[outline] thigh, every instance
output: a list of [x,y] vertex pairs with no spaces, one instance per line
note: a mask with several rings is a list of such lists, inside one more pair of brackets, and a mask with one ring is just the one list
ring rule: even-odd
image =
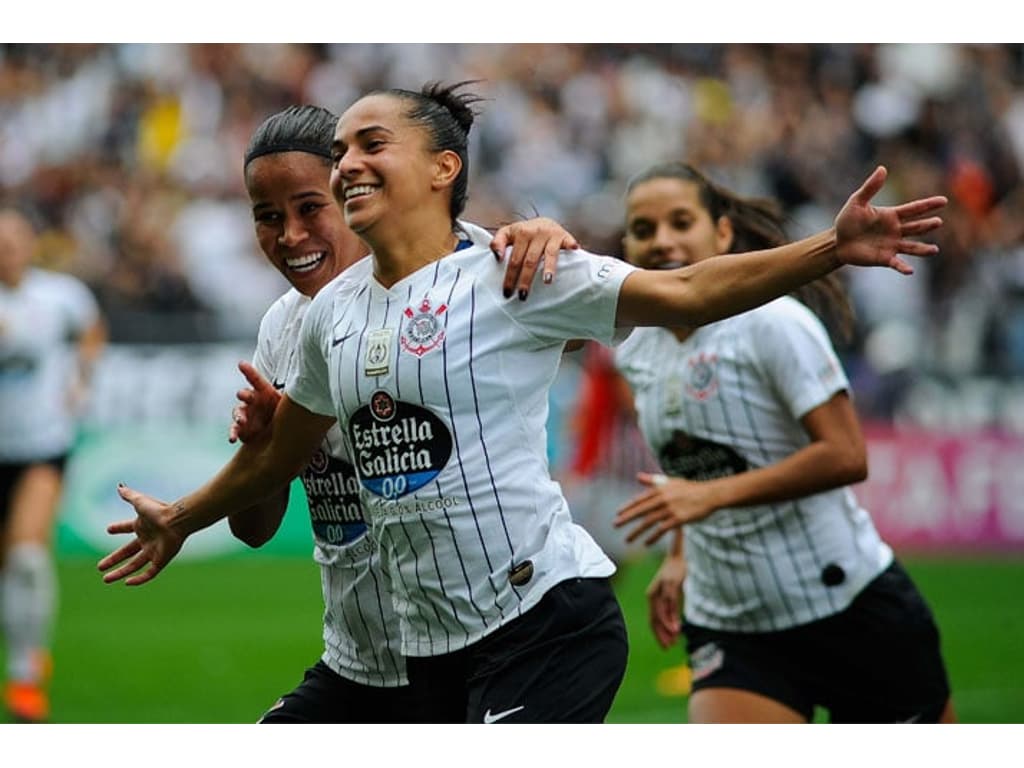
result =
[[469,681],[466,722],[529,722],[534,723],[603,722],[611,706],[625,671],[628,649],[625,625],[614,593],[606,579],[571,579],[552,588],[539,604],[476,645],[473,655],[473,667]]
[[305,672],[303,680],[294,690],[280,698],[263,716],[259,722],[269,724],[292,723],[405,723],[414,721],[412,691],[409,686],[386,688],[363,685],[339,676],[321,660]]
[[27,542],[45,544],[49,543],[55,523],[62,490],[64,458],[57,458],[52,460],[9,466],[4,474],[6,490],[4,506],[5,514],[5,543],[7,548],[19,543]]
[[814,644],[834,649],[829,669],[822,671],[821,704],[829,710],[832,722],[880,723],[889,722],[939,722],[947,711],[950,695],[948,676],[941,653],[939,632],[929,607],[909,576],[897,561],[862,591],[848,609],[815,627]]
[[807,722],[812,718],[815,704],[810,682],[805,676],[805,659],[801,658],[798,630],[764,633],[745,633],[727,632],[686,623],[684,633],[691,670],[692,692],[689,705],[690,718],[697,722]]

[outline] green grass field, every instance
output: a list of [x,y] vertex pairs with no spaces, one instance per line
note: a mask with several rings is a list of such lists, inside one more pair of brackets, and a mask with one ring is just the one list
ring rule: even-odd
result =
[[[251,723],[283,692],[292,688],[320,653],[320,605],[318,572],[310,559],[246,555],[207,562],[175,562],[158,580],[141,588],[103,585],[92,558],[67,559],[60,564],[61,604],[54,646],[53,721],[59,723]],[[904,559],[931,604],[941,627],[959,718],[972,723],[1024,723],[1024,604],[1019,595],[1024,582],[1024,557],[993,559]],[[631,652],[627,673],[609,720],[618,723],[684,723],[686,697],[659,693],[656,683],[659,673],[683,661],[682,650],[661,651],[648,632],[643,591],[656,565],[649,559],[622,568],[616,586],[630,626]]]

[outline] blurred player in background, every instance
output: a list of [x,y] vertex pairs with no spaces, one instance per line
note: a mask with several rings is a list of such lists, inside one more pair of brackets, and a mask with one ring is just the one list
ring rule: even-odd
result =
[[[649,541],[672,529],[672,549],[648,594],[652,629],[664,648],[678,640],[681,592],[685,578],[685,636],[692,671],[691,722],[807,722],[817,705],[829,711],[833,722],[950,722],[954,717],[937,628],[927,604],[848,487],[867,477],[866,450],[847,380],[820,316],[841,339],[852,331],[852,312],[836,275],[831,274],[763,307],[701,328],[639,329],[617,350],[616,363],[633,387],[640,425],[665,475],[640,474],[649,489],[623,507],[615,523],[633,525],[630,541],[647,532]],[[674,269],[729,252],[771,248],[787,242],[779,209],[770,201],[741,198],[716,185],[690,166],[670,163],[642,173],[628,186],[624,250],[629,263],[650,269]]]
[[65,463],[76,436],[77,418],[87,395],[91,370],[107,339],[106,328],[92,293],[78,278],[31,267],[36,245],[36,232],[27,218],[11,208],[0,210],[0,618],[6,649],[7,670],[4,701],[8,713],[17,721],[38,722],[48,720],[50,707],[46,686],[51,672],[50,635],[57,605],[57,583],[52,553],[52,536],[61,495]]

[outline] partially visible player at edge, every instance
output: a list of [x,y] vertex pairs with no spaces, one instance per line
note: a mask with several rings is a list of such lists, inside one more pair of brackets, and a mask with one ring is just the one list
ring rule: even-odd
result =
[[122,486],[138,517],[108,528],[135,538],[100,561],[106,582],[145,583],[159,573],[191,533],[282,488],[338,420],[357,452],[362,496],[392,584],[410,680],[431,690],[430,705],[439,719],[469,722],[602,722],[625,672],[627,644],[621,612],[607,579],[615,567],[582,528],[574,524],[559,487],[550,479],[545,434],[548,395],[566,340],[588,338],[616,344],[636,325],[699,325],[752,308],[847,263],[911,270],[898,254],[931,255],[937,248],[912,239],[939,226],[944,197],[932,197],[889,208],[869,205],[886,177],[881,167],[850,197],[830,230],[778,249],[725,257],[673,271],[635,269],[615,258],[562,251],[558,269],[568,276],[534,292],[531,302],[507,301],[499,275],[480,260],[490,236],[458,218],[467,200],[468,138],[477,97],[433,83],[418,92],[395,89],[365,95],[341,116],[335,136],[333,186],[351,228],[370,246],[374,258],[353,266],[314,299],[302,326],[300,367],[275,413],[269,442],[241,450],[207,485],[169,505]]
[[[667,531],[674,531],[671,550],[648,593],[652,629],[665,648],[685,632],[694,690],[688,701],[690,722],[810,722],[815,706],[825,708],[834,722],[953,722],[948,678],[939,645],[939,633],[929,607],[848,486],[867,477],[867,453],[843,369],[817,312],[841,339],[852,329],[852,310],[834,273],[757,309],[699,328],[639,328],[616,352],[616,363],[634,390],[639,423],[666,476],[640,474],[650,489],[623,506],[616,523],[631,526],[630,541],[646,533],[651,544]],[[624,249],[627,262],[646,268],[678,268],[749,248],[770,248],[787,242],[780,209],[769,200],[743,198],[712,182],[691,166],[674,163],[653,167],[630,182],[627,193]],[[680,598],[685,578],[685,628],[680,627]]]
[[93,366],[107,339],[106,327],[91,291],[75,277],[32,267],[37,234],[27,218],[16,210],[0,209],[0,607],[0,624],[6,644],[7,677],[3,704],[16,721],[41,722],[49,719],[50,705],[46,686],[51,673],[50,638],[57,602],[57,584],[52,555],[52,537],[61,495],[66,461],[75,438],[79,408],[84,404]]

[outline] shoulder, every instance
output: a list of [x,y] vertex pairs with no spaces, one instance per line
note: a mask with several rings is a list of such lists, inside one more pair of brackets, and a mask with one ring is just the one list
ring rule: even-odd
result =
[[367,281],[372,274],[372,258],[363,258],[338,275],[322,288],[312,300],[309,311],[312,315],[324,312],[331,313],[335,304],[339,297],[349,296],[366,287]]

